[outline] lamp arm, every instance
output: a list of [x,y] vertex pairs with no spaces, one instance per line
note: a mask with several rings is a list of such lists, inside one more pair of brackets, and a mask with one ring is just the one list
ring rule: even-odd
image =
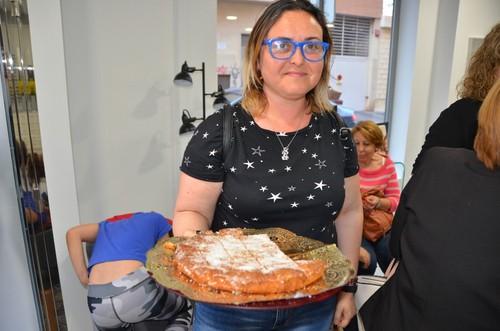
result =
[[203,120],[207,119],[206,118],[206,103],[205,98],[206,94],[205,81],[205,62],[202,62],[202,69],[201,67],[202,75],[202,112],[203,110],[202,115]]

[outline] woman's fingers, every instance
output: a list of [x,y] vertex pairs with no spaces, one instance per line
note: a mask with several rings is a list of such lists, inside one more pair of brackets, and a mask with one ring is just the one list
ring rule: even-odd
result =
[[390,263],[384,275],[387,279],[391,278],[394,274],[397,269],[398,265],[399,265],[399,261],[397,261],[393,258]]

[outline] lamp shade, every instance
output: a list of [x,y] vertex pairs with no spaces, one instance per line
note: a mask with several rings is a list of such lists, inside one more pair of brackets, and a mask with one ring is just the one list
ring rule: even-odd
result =
[[180,128],[179,130],[179,134],[182,134],[194,131],[196,128],[194,124],[190,123],[183,123]]
[[223,95],[220,95],[216,97],[213,103],[213,108],[217,110],[222,109],[224,105],[229,104],[229,100]]
[[189,132],[194,131],[196,128],[193,122],[197,120],[197,118],[192,118],[188,110],[184,109],[182,114],[181,121],[182,119],[182,124],[179,130],[179,134],[183,134]]
[[181,68],[181,72],[178,73],[174,78],[174,84],[178,85],[179,86],[185,86],[187,87],[192,86],[192,79],[189,73],[195,71],[195,68],[190,68],[185,60]]
[[192,86],[192,79],[189,73],[181,71],[181,72],[176,75],[174,79],[174,84],[179,86],[183,86],[187,87]]

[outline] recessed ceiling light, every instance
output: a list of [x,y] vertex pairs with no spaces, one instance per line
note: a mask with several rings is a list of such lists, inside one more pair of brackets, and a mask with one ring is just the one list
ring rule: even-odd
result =
[[225,19],[230,20],[236,20],[239,18],[236,16],[232,16],[230,15],[225,17],[227,18]]
[[252,30],[252,28],[250,27],[248,27],[246,28],[245,29],[246,32],[251,32]]

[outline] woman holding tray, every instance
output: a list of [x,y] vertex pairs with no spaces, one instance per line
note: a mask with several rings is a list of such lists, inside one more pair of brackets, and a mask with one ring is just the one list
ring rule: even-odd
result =
[[[332,112],[327,93],[329,76],[331,40],[322,12],[305,0],[280,0],[269,5],[254,26],[247,47],[243,77],[244,91],[242,103],[222,111],[230,111],[233,123],[231,147],[223,154],[223,117],[221,111],[211,115],[198,128],[186,149],[181,167],[179,190],[174,217],[174,235],[189,236],[208,229],[215,231],[225,228],[258,228],[281,227],[300,235],[328,243],[337,243],[341,251],[357,266],[361,238],[362,212],[356,152],[350,134],[342,129],[343,125]],[[332,320],[338,326],[346,326],[356,311],[351,287],[336,297],[290,309],[248,310],[205,304],[195,304],[194,330],[329,330]]]

